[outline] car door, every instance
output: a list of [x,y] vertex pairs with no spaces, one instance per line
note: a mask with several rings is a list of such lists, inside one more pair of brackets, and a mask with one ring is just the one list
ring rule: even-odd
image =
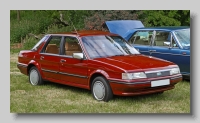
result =
[[153,31],[140,30],[138,31],[137,31],[133,34],[129,40],[129,43],[142,54],[146,55],[150,55],[149,48],[151,43],[149,42],[151,42],[151,38],[152,34]]
[[39,55],[40,55],[40,59],[39,61],[41,66],[42,74],[44,75],[45,79],[55,81],[53,80],[58,80],[60,79],[60,75],[57,73],[59,73],[60,59],[60,55],[59,57],[60,51],[60,45],[62,37],[60,36],[51,36],[48,40],[46,44],[45,44],[43,49],[42,50]]
[[73,53],[82,53],[82,49],[77,38],[75,37],[66,36],[65,38],[64,36],[63,49],[60,61],[60,70],[61,80],[66,81],[64,82],[74,86],[80,86],[84,88],[87,88],[88,86],[88,69],[87,62],[89,62],[85,59],[81,59],[73,58]]
[[189,62],[186,57],[188,56],[188,52],[185,50],[181,49],[179,45],[176,41],[172,34],[172,33],[164,31],[156,31],[156,35],[154,41],[152,45],[149,49],[150,55],[156,57],[173,62],[178,65],[179,65],[180,69],[181,72],[188,71],[186,67],[185,68],[186,64],[188,67],[188,62]]

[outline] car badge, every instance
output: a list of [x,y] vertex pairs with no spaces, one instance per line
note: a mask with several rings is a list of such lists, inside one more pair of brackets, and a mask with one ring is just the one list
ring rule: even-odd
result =
[[157,76],[160,76],[161,74],[161,72],[159,72],[158,71]]

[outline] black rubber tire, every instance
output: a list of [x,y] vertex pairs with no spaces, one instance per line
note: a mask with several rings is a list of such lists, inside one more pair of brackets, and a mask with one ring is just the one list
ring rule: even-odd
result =
[[91,88],[92,94],[94,98],[95,99],[99,101],[103,101],[107,102],[113,98],[113,95],[112,90],[109,84],[108,85],[108,81],[104,78],[105,77],[99,76],[97,77],[93,80]]
[[40,85],[44,84],[44,81],[43,81],[40,73],[38,69],[34,66],[30,68],[29,73],[29,80],[30,84],[36,86],[36,85]]

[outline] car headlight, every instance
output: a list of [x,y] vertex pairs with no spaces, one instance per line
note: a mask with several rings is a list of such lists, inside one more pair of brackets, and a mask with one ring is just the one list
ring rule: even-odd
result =
[[138,72],[136,73],[122,73],[122,79],[128,79],[129,80],[134,79],[147,78],[145,73],[143,72]]
[[170,71],[170,75],[179,74],[180,73],[180,69],[178,67],[176,68],[172,68]]

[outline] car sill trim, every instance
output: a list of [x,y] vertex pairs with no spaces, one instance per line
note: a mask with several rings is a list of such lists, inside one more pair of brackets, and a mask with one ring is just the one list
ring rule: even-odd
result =
[[17,63],[17,66],[25,67],[29,66],[28,65],[20,63]]
[[89,78],[87,76],[83,76],[75,74],[63,73],[65,72],[58,72],[61,74],[65,75],[78,77],[83,78]]
[[42,69],[42,71],[56,73],[57,74],[61,74],[71,76],[82,78],[89,78],[87,76],[83,76],[75,74],[73,74],[62,72],[55,71],[44,69]]

